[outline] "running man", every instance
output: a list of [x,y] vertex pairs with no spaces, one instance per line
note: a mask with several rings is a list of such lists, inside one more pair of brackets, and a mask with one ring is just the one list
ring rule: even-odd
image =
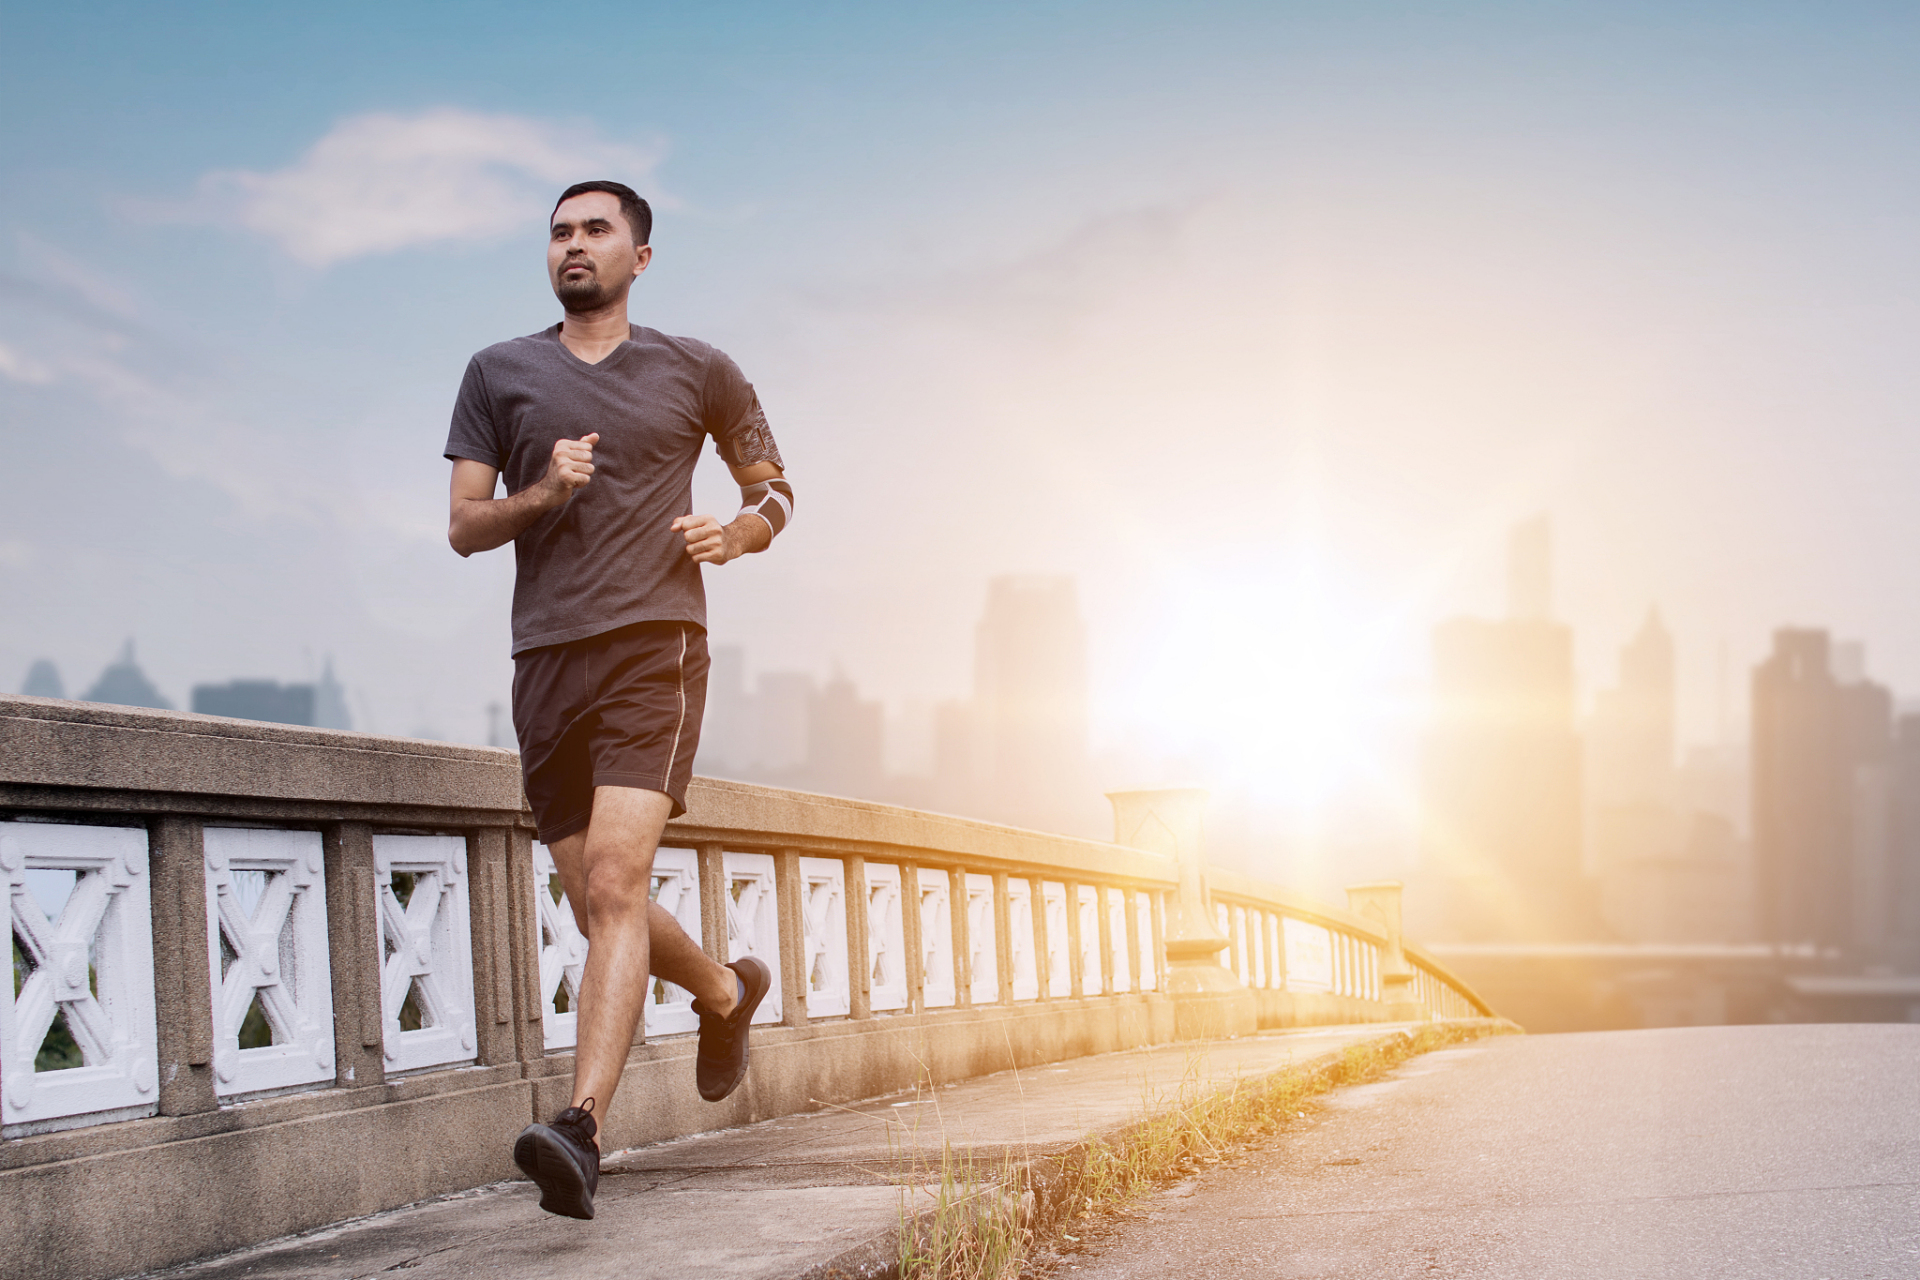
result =
[[[513,713],[528,800],[589,949],[577,1005],[578,1035],[572,1103],[549,1124],[532,1124],[515,1141],[514,1161],[540,1188],[542,1209],[590,1220],[599,1172],[598,1122],[611,1103],[655,974],[693,993],[700,1026],[695,1076],[701,1097],[717,1102],[735,1090],[746,1072],[749,1023],[772,980],[767,965],[752,956],[722,967],[650,897],[652,865],[665,822],[682,813],[698,740],[708,671],[702,568],[766,549],[792,516],[792,492],[753,388],[728,356],[704,343],[628,323],[629,291],[650,263],[651,208],[624,184],[597,180],[568,187],[552,212],[546,262],[564,319],[541,332],[491,346],[472,357],[458,395],[444,455],[452,461],[449,542],[462,557],[515,542],[517,571],[512,613]],[[730,523],[691,513],[691,476],[708,435],[741,487],[743,507]]]

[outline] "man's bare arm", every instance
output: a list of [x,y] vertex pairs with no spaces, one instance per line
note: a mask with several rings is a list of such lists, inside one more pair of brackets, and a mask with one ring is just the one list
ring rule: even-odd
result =
[[556,441],[547,473],[531,487],[504,498],[494,498],[499,473],[495,467],[469,459],[454,459],[450,490],[449,545],[463,557],[507,544],[543,514],[565,504],[576,490],[588,484],[593,473],[592,450],[600,436],[593,432],[580,439]]
[[[724,526],[712,515],[700,515],[681,517],[673,522],[672,529],[683,533],[687,543],[687,554],[698,563],[723,564],[740,556],[765,550],[773,541],[773,529],[767,520],[758,515],[743,513]],[[728,467],[741,489],[768,481],[785,479],[783,469],[770,461]]]

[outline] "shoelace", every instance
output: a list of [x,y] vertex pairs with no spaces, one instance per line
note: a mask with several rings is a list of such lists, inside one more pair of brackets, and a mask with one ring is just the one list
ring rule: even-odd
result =
[[560,1113],[553,1122],[551,1127],[565,1130],[584,1147],[591,1147],[597,1124],[591,1114],[595,1102],[594,1098],[588,1098],[583,1106],[571,1106]]

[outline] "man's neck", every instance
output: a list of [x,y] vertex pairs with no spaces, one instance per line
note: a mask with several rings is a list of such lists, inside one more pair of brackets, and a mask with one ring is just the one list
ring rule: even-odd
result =
[[561,341],[576,356],[589,363],[597,364],[631,336],[625,298],[590,311],[566,311],[560,330]]

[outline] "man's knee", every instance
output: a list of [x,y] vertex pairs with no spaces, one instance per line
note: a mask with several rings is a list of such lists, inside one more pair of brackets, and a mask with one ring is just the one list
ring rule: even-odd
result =
[[608,919],[644,915],[650,902],[651,880],[650,860],[643,864],[639,859],[612,857],[590,862],[588,867],[586,915],[590,918]]

